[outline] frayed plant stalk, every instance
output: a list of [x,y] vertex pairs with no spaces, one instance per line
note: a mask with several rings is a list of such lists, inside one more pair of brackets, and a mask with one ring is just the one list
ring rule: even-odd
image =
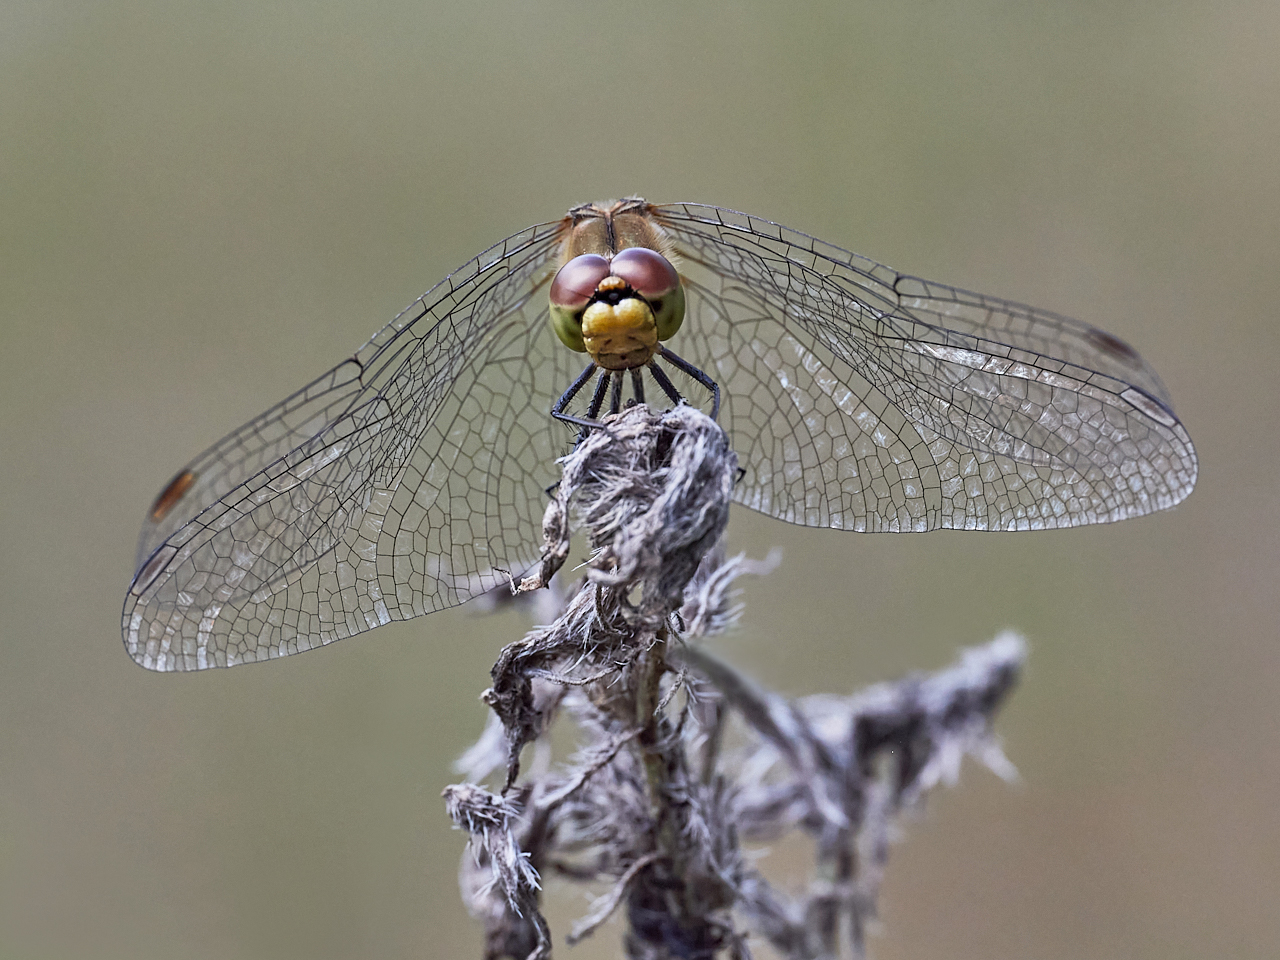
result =
[[[702,647],[700,640],[727,630],[739,615],[733,583],[743,573],[764,573],[772,564],[725,557],[721,545],[738,466],[723,431],[699,411],[684,405],[660,413],[638,404],[609,419],[563,460],[563,476],[545,516],[543,562],[518,589],[543,587],[569,555],[571,528],[584,529],[592,552],[585,578],[556,620],[503,649],[483,698],[494,711],[490,726],[458,765],[469,781],[444,790],[449,815],[471,837],[460,875],[466,906],[485,924],[485,960],[550,958],[552,935],[540,911],[541,884],[548,875],[594,887],[598,898],[565,938],[572,946],[614,915],[623,918],[625,955],[633,960],[749,959],[751,938],[767,941],[787,960],[862,956],[896,820],[936,784],[954,782],[962,757],[970,754],[1006,778],[1014,775],[991,731],[992,719],[1016,681],[1025,656],[1024,643],[1011,633],[964,653],[956,665],[930,676],[913,676],[850,696],[781,697],[760,687]],[[812,839],[815,867],[806,891],[788,895],[771,884],[747,859],[743,845],[768,843],[796,831]],[[568,763],[550,763],[549,731],[562,717],[575,724],[583,745]],[[534,744],[532,768],[521,777],[521,756]],[[477,784],[496,774],[501,784],[495,792]]]

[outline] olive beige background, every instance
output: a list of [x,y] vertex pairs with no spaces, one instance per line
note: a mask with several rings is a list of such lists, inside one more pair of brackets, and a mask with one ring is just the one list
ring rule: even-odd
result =
[[[352,351],[423,289],[490,243],[581,201],[631,194],[717,203],[769,217],[912,272],[1086,318],[1133,342],[1161,371],[1202,457],[1199,489],[1176,511],[1119,525],[1045,534],[873,536],[807,531],[736,511],[732,542],[758,556],[781,544],[783,568],[748,587],[745,622],[724,648],[760,679],[794,694],[838,690],[949,662],[957,649],[1014,626],[1032,640],[1031,670],[998,726],[1024,780],[1013,788],[971,765],[957,789],[934,796],[893,854],[874,955],[891,958],[1239,958],[1280,956],[1280,643],[1277,636],[1280,199],[1280,7],[1269,2],[676,4],[596,3],[6,3],[0,22],[0,958],[370,958],[479,956],[479,937],[454,888],[462,837],[450,829],[438,796],[452,761],[484,723],[478,695],[497,650],[525,628],[516,614],[481,619],[464,609],[398,625],[292,660],[190,676],[149,675],[123,653],[118,618],[142,512],[186,458]],[[548,903],[559,931],[586,908],[584,893],[551,882]],[[615,926],[563,956],[616,957]],[[767,861],[783,877],[802,873],[790,847]]]

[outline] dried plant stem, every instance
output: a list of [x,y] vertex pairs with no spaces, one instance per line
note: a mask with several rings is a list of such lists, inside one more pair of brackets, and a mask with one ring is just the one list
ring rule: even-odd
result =
[[646,776],[647,790],[652,820],[658,827],[657,847],[672,856],[675,846],[675,838],[672,833],[673,821],[667,801],[667,759],[661,750],[659,730],[662,720],[658,710],[661,697],[661,684],[666,668],[666,639],[660,636],[637,660],[638,674],[635,721],[640,731],[637,742]]
[[[567,880],[607,885],[567,939],[570,945],[591,934],[625,905],[625,951],[630,960],[748,959],[748,930],[767,940],[787,960],[862,956],[866,926],[873,917],[893,820],[939,781],[953,779],[965,753],[1003,774],[1012,774],[990,731],[990,721],[1017,678],[1025,648],[1012,634],[965,654],[959,664],[931,677],[911,677],[852,696],[788,700],[759,687],[695,641],[726,630],[738,616],[731,584],[738,575],[766,569],[740,557],[726,560],[719,549],[738,465],[720,428],[689,406],[659,413],[639,405],[609,419],[565,459],[563,478],[544,521],[544,562],[520,587],[526,591],[545,585],[568,556],[571,516],[586,530],[592,553],[586,580],[554,621],[502,650],[484,698],[494,711],[495,723],[459,765],[473,782],[505,769],[500,793],[467,782],[445,789],[448,812],[473,841],[462,871],[463,898],[486,926],[486,959],[543,960],[551,955],[550,931],[540,912],[540,877],[551,871]],[[814,877],[805,896],[793,900],[771,886],[743,857],[743,843],[770,841],[790,831],[805,832],[815,846]],[[520,753],[566,713],[576,723],[584,745],[572,763],[520,777]]]

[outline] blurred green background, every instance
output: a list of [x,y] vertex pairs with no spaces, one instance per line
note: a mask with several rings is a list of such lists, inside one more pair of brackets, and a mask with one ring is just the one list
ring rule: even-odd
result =
[[[454,880],[463,838],[450,830],[438,793],[485,718],[477,699],[499,647],[524,631],[519,616],[444,612],[283,662],[192,676],[149,675],[122,651],[118,619],[142,514],[159,488],[192,454],[348,354],[427,286],[492,242],[579,202],[628,194],[721,204],[772,218],[914,273],[1089,319],[1135,344],[1162,374],[1201,454],[1200,488],[1176,511],[1113,526],[1044,534],[868,536],[802,530],[737,511],[731,544],[759,556],[781,544],[783,568],[748,585],[746,619],[726,649],[759,679],[793,694],[834,691],[949,662],[957,649],[1014,626],[1032,640],[1031,668],[999,726],[1024,782],[1012,788],[971,766],[958,789],[934,796],[891,860],[875,956],[889,958],[1274,958],[1280,950],[1280,657],[1277,635],[1280,193],[1280,7],[1271,2],[672,4],[598,3],[107,3],[5,3],[0,25],[0,958],[314,958],[479,957],[479,930],[462,909]],[[559,931],[587,907],[583,893],[551,882],[548,904]],[[561,956],[618,956],[616,926]]]

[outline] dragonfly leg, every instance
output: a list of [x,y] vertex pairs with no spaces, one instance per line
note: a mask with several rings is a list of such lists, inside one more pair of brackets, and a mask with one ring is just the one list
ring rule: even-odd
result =
[[621,407],[623,384],[623,378],[620,371],[618,375],[613,381],[610,399],[610,414],[616,414],[620,411]]
[[[551,415],[560,421],[577,425],[581,427],[573,447],[574,451],[586,438],[590,429],[603,426],[596,418],[603,403],[611,378],[611,371],[603,369],[589,406],[586,419],[563,413],[564,408],[582,388],[597,368],[592,363],[575,381],[556,403],[551,410]],[[545,489],[546,494],[551,495],[559,485],[559,480]]]
[[649,365],[649,370],[655,381],[667,396],[671,400],[677,404],[683,401],[684,399],[661,368],[652,360]]
[[600,379],[588,410],[588,417],[594,425],[604,400],[605,394],[611,379],[612,371],[604,370]]
[[633,403],[644,404],[644,394],[642,374],[640,367],[631,368],[631,376],[633,392]]
[[589,380],[598,367],[592,362],[582,372],[554,404],[550,412],[552,416],[558,419],[566,419],[561,416],[565,408]]
[[718,384],[706,373],[663,346],[658,354],[673,365],[705,387],[712,393],[713,403],[711,414],[712,420],[717,419],[720,403],[720,392]]
[[591,428],[601,426],[597,418],[612,377],[612,371],[603,370],[587,412],[587,417],[578,421],[582,427],[576,440],[574,450],[585,440]]
[[583,431],[579,434],[578,443],[584,438],[586,429],[599,427],[601,423],[596,418],[603,401],[611,376],[611,371],[603,370],[586,418],[564,413],[565,408],[599,368],[593,363],[586,368],[553,406],[550,412],[555,419],[582,427]]

